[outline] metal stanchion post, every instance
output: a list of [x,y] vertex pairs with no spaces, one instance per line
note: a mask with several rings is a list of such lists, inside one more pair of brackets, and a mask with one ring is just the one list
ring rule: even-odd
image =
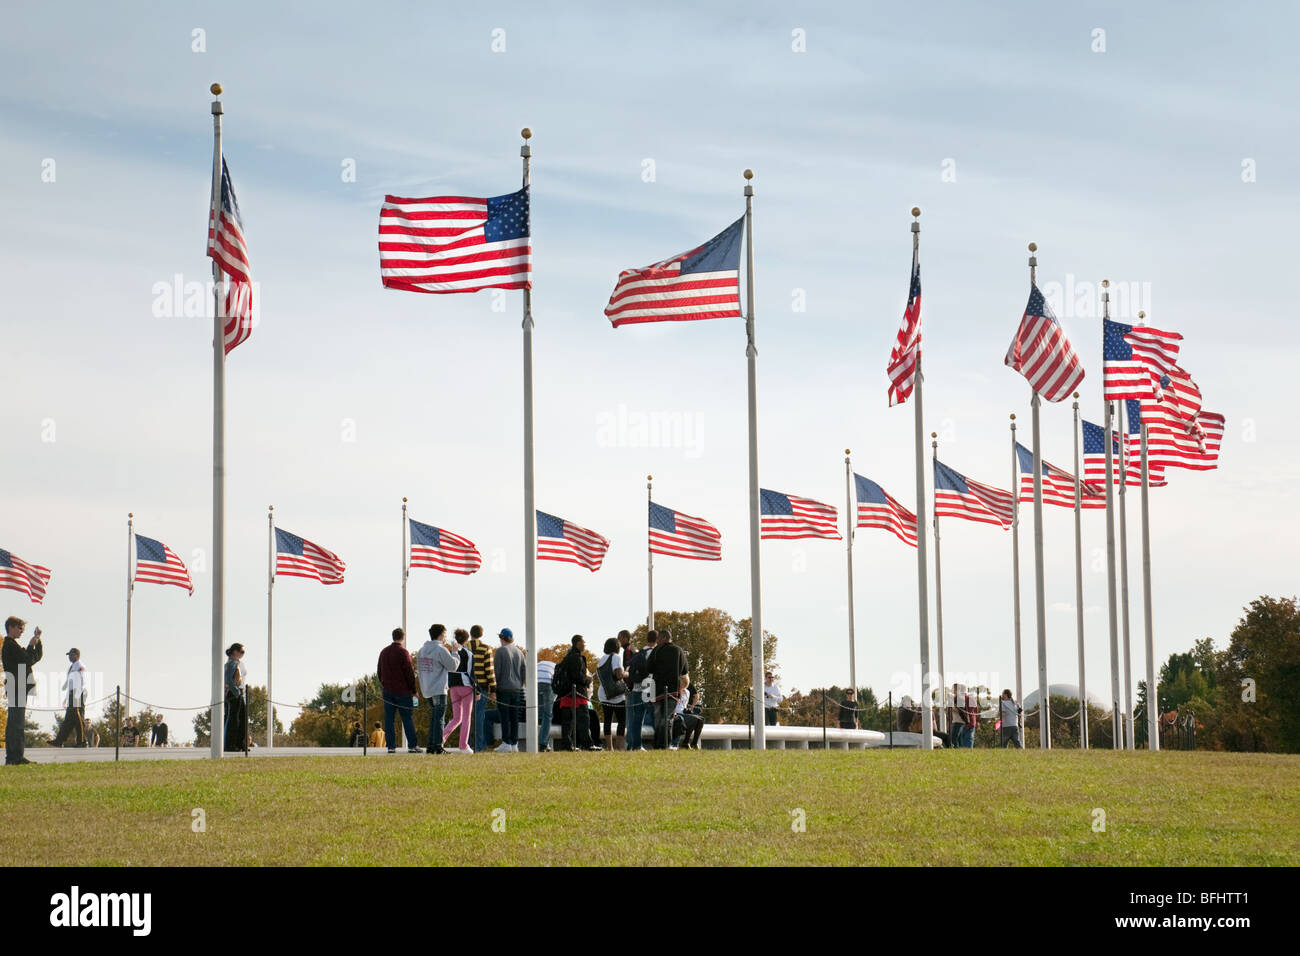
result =
[[120,760],[120,739],[121,717],[121,686],[117,684],[116,691],[115,728],[115,743],[114,747],[115,755],[115,761]]

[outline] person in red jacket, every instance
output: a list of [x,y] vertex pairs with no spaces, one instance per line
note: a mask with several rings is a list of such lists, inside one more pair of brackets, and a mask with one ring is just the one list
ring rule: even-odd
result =
[[385,735],[388,753],[396,753],[395,714],[400,712],[408,747],[408,753],[419,753],[413,718],[413,710],[416,705],[417,683],[412,660],[403,643],[405,636],[403,629],[399,627],[392,631],[392,642],[379,654],[377,672],[383,695]]

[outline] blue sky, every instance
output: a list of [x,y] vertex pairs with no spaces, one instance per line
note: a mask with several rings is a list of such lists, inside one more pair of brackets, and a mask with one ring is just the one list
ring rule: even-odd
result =
[[[741,170],[754,167],[761,483],[843,507],[843,448],[853,448],[855,468],[912,506],[911,407],[888,409],[884,369],[907,289],[909,207],[921,205],[928,420],[946,463],[987,484],[1009,482],[1008,412],[1028,420],[1028,386],[1001,362],[1027,296],[1026,242],[1039,242],[1040,280],[1084,360],[1083,415],[1100,420],[1100,319],[1087,297],[1103,277],[1137,291],[1152,323],[1184,333],[1184,362],[1229,424],[1219,472],[1179,473],[1152,495],[1153,589],[1158,660],[1208,634],[1222,641],[1253,596],[1294,592],[1294,489],[1300,468],[1285,386],[1298,354],[1284,295],[1296,209],[1293,14],[1265,5],[1083,4],[1074,7],[751,3],[613,8],[602,5],[230,4],[11,6],[0,48],[0,258],[7,282],[0,545],[55,570],[44,607],[8,591],[0,606],[45,628],[50,668],[73,643],[109,687],[123,670],[126,514],[189,561],[210,544],[210,321],[157,314],[155,285],[207,281],[203,242],[211,157],[210,82],[225,84],[225,147],[261,292],[261,325],[228,362],[228,639],[246,643],[254,681],[265,679],[266,505],[275,503],[280,525],[340,553],[350,569],[342,587],[285,579],[276,588],[276,699],[291,701],[369,669],[400,613],[400,497],[410,496],[412,516],[475,539],[486,567],[471,579],[416,571],[411,578],[411,632],[433,622],[519,627],[522,615],[519,295],[418,296],[381,289],[375,227],[384,193],[494,195],[518,188],[520,126],[534,128],[537,507],[602,532],[614,543],[598,575],[560,564],[539,566],[539,631],[543,644],[605,637],[645,617],[645,474],[656,474],[656,501],[714,521],[724,534],[720,565],[659,561],[654,588],[661,610],[715,606],[748,615],[744,329],[738,321],[611,329],[601,313],[617,274],[703,242],[743,212]],[[848,677],[843,542],[763,543],[764,625],[778,636],[783,683],[805,689]],[[947,667],[1011,684],[1010,535],[989,526],[945,521],[943,546]],[[144,585],[136,591],[134,650],[136,695],[169,708],[202,705],[208,692],[209,575],[196,567],[196,594]],[[914,554],[890,535],[862,532],[855,546],[859,679],[886,693],[917,667]],[[1072,514],[1046,516],[1049,671],[1053,683],[1075,681]],[[1084,515],[1089,688],[1109,690],[1102,515]],[[1070,467],[1069,403],[1043,410],[1044,455]],[[637,415],[678,423],[666,447],[643,447]],[[1136,507],[1131,515],[1134,648],[1142,647]],[[1030,533],[1024,534],[1024,620],[1033,621]],[[1038,667],[1027,629],[1026,690]],[[189,712],[168,709],[173,727],[188,730]]]

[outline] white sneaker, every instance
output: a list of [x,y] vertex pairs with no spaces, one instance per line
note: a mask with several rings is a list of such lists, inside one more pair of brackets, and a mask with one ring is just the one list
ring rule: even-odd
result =
[[462,754],[471,754],[475,752],[469,747],[461,747],[456,749],[456,752]]

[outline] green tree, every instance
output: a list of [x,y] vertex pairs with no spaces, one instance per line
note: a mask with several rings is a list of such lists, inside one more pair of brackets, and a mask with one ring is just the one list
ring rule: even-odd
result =
[[[248,697],[249,742],[261,745],[265,741],[267,714],[265,686],[249,685]],[[195,735],[195,747],[210,746],[211,711],[206,708],[197,713],[192,722]],[[274,728],[277,738],[284,732],[283,725],[277,711]]]
[[1228,646],[1216,659],[1218,736],[1224,747],[1233,750],[1300,752],[1300,610],[1294,597],[1279,599],[1261,596],[1244,609],[1245,614],[1231,635]]

